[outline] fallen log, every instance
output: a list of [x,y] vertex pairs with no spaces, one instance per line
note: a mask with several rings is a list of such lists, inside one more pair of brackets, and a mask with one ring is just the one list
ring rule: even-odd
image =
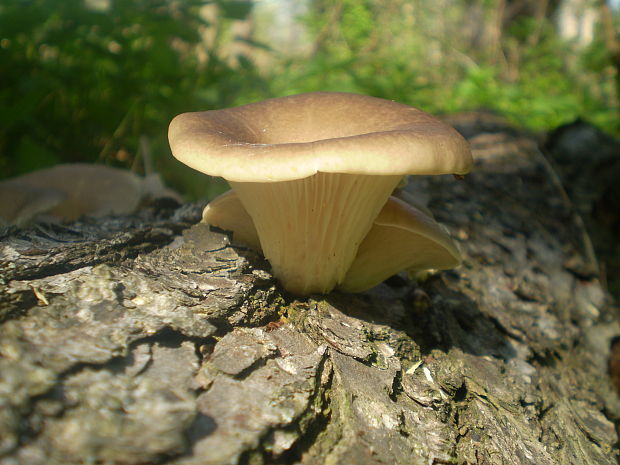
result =
[[411,281],[400,275],[363,294],[335,294],[299,299],[284,293],[270,275],[268,263],[249,249],[231,242],[229,235],[198,223],[202,205],[154,205],[133,215],[80,220],[68,225],[39,223],[26,229],[4,228],[0,234],[0,464],[158,464],[177,465],[238,464],[617,464],[620,403],[608,373],[609,346],[620,330],[615,307],[599,279],[596,258],[588,248],[588,234],[563,196],[562,185],[532,138],[486,116],[466,115],[452,121],[470,140],[477,160],[474,172],[461,181],[445,176],[412,178],[407,190],[449,228],[465,257],[462,267]]

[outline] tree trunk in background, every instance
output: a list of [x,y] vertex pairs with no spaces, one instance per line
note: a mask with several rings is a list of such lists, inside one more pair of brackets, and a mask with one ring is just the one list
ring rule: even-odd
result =
[[268,273],[268,264],[242,247],[231,245],[227,235],[198,224],[200,207],[145,209],[133,217],[83,221],[67,226],[38,225],[26,231],[5,231],[0,243],[0,306],[3,322],[0,328],[0,465],[68,465],[88,463],[194,465],[217,464],[525,464],[540,465],[617,464],[618,455],[617,423],[620,418],[620,402],[607,373],[608,344],[620,331],[616,313],[595,272],[596,264],[584,254],[585,234],[566,202],[560,186],[534,141],[486,115],[465,115],[451,120],[471,141],[478,162],[475,171],[461,182],[449,177],[412,177],[410,191],[431,208],[459,242],[465,261],[462,267],[411,284],[399,276],[367,293],[295,299],[283,293]]
[[557,30],[561,38],[569,41],[573,41],[576,45],[582,48],[591,44],[595,37],[595,30],[598,23],[600,23],[600,11],[597,4],[598,0],[562,0],[555,14],[555,22]]
[[601,16],[606,47],[608,51],[611,63],[615,69],[616,94],[616,98],[620,97],[620,40],[610,7],[606,0],[599,0],[600,7],[599,11]]

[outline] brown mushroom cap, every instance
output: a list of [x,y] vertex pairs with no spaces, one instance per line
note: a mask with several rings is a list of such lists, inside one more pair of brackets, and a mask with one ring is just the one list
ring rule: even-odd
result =
[[235,108],[178,115],[171,123],[168,134],[172,152],[180,161],[207,174],[223,177],[229,181],[255,225],[265,257],[271,262],[274,274],[288,290],[296,294],[325,293],[341,283],[355,257],[357,249],[394,188],[404,174],[442,174],[467,172],[472,164],[471,153],[466,142],[455,130],[420,110],[394,102],[355,94],[318,92],[268,100]]
[[305,178],[318,172],[384,175],[427,174],[464,174],[470,170],[472,159],[468,144],[454,129],[428,114],[410,106],[382,99],[349,93],[317,92],[278,98],[227,109],[181,114],[174,118],[169,127],[169,140],[173,155],[187,165],[206,174],[240,182],[271,182]]

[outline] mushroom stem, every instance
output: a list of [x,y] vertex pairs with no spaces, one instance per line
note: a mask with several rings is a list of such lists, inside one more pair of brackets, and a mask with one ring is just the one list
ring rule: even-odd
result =
[[400,175],[378,176],[321,172],[300,180],[268,183],[250,182],[230,182],[231,186],[237,193],[241,202],[251,217],[257,230],[265,257],[270,261],[274,274],[287,290],[295,294],[327,293],[343,281],[345,275],[355,257],[357,250],[392,191],[402,179]]

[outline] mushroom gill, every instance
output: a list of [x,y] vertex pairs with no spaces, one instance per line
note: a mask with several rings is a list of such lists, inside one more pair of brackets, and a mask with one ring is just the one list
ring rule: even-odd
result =
[[372,228],[360,246],[355,259],[339,287],[344,292],[360,292],[373,287],[389,277],[403,270],[414,272],[431,269],[448,269],[458,266],[461,261],[460,254],[447,231],[430,216],[411,205],[395,197],[391,197],[375,220]]
[[[428,214],[396,197],[391,195],[373,222],[372,226],[357,250],[356,256],[338,289],[346,292],[360,292],[375,286],[387,278],[403,270],[415,272],[430,269],[448,269],[460,265],[460,254],[446,230]],[[241,203],[235,191],[231,190],[217,197],[206,206],[203,213],[203,222],[233,233],[233,240],[247,245],[257,251],[261,251],[258,234],[251,218]]]

